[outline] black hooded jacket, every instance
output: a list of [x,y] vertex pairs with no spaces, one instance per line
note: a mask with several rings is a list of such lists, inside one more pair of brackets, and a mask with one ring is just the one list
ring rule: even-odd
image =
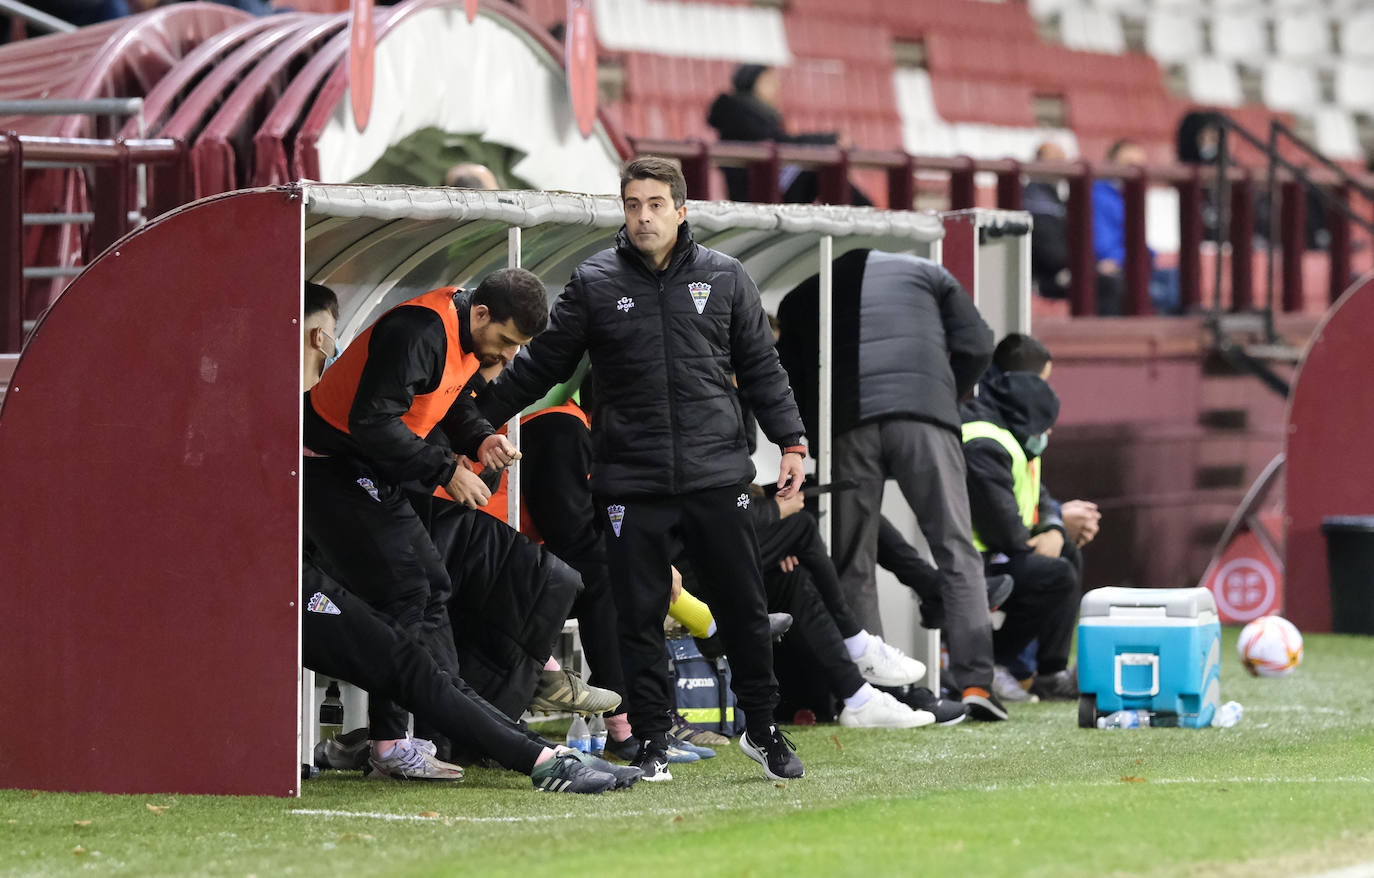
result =
[[592,491],[613,496],[673,495],[746,483],[753,477],[739,400],[731,380],[734,376],[765,434],[782,447],[798,443],[804,430],[785,373],[779,364],[758,291],[740,263],[732,257],[694,243],[689,225],[683,222],[668,267],[660,273],[649,268],[622,228],[613,248],[595,254],[580,265],[551,310],[549,326],[479,395],[478,404],[491,422],[499,424],[541,396],[549,387],[570,377],[585,353],[590,356],[597,409],[593,426]]
[[[737,90],[717,95],[708,112],[707,121],[723,141],[768,141],[780,143],[831,145],[839,140],[836,132],[791,134],[787,133],[781,113],[775,108],[761,100],[748,90]],[[736,201],[749,201],[748,173],[743,168],[726,168],[721,170],[725,178],[730,199]],[[783,200],[808,201],[812,199],[795,196]]]
[[[1021,518],[1015,496],[1012,458],[1001,444],[991,438],[978,438],[964,444],[969,504],[973,527],[990,552],[1011,556],[1031,551],[1027,543],[1031,535]],[[979,395],[961,408],[963,422],[985,421],[1007,429],[1024,448],[1028,439],[1052,428],[1059,411],[1059,400],[1049,385],[1036,374],[1028,372],[1010,372],[996,375],[982,382]]]
[[[970,391],[991,361],[995,338],[965,291],[948,271],[930,260],[878,251],[854,250],[834,260],[833,396],[833,430],[837,435],[860,425],[889,418],[905,418],[926,421],[957,433],[961,424],[957,401]],[[787,294],[779,308],[779,356],[791,379],[809,433],[817,442],[818,381],[818,277],[812,277]]]

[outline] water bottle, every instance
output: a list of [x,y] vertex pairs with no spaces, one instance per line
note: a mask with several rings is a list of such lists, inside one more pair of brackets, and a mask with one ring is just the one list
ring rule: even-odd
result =
[[1240,721],[1243,711],[1242,705],[1234,701],[1229,701],[1218,708],[1211,725],[1218,728],[1229,728],[1234,726]]
[[1100,729],[1122,729],[1145,728],[1150,726],[1150,712],[1142,710],[1120,710],[1103,717],[1098,718],[1096,726]]
[[608,734],[606,724],[602,715],[596,713],[588,725],[590,733],[590,753],[598,757],[604,755]]
[[591,749],[591,741],[590,732],[586,721],[582,715],[578,714],[574,718],[568,730],[566,741],[567,746],[584,753],[589,753]]
[[319,738],[321,742],[327,741],[334,738],[342,732],[344,719],[344,708],[340,699],[340,689],[337,681],[331,680],[327,688],[325,696],[319,710]]

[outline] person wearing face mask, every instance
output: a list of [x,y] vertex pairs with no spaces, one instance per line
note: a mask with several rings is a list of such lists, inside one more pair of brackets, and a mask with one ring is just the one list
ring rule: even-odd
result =
[[320,284],[306,283],[304,287],[303,321],[303,354],[302,371],[303,391],[309,390],[319,379],[322,373],[338,356],[340,352],[336,333],[339,305],[337,297],[331,289]]
[[1066,539],[1062,520],[1039,521],[1041,495],[1039,458],[1045,452],[1059,409],[1059,399],[1046,381],[1033,371],[1011,371],[984,378],[978,395],[961,407],[962,433],[969,505],[976,547],[982,554],[987,575],[1008,574],[1014,581],[1011,597],[1001,606],[1007,618],[993,637],[993,654],[998,667],[1016,668],[1021,654],[1032,641],[1037,641],[1036,659],[1038,680],[1017,681],[1026,690],[1033,685],[1054,692],[1071,688],[1073,672],[1067,666],[1080,593],[1081,559],[1076,542]]

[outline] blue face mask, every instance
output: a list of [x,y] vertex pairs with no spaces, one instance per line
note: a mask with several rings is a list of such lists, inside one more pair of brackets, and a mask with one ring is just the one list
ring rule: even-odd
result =
[[333,353],[327,356],[322,367],[322,372],[327,369],[339,358],[342,349],[336,338],[321,330],[322,334],[329,338],[333,345]]
[[1025,447],[1028,454],[1034,457],[1041,456],[1047,447],[1049,439],[1048,431],[1031,437],[1026,440]]

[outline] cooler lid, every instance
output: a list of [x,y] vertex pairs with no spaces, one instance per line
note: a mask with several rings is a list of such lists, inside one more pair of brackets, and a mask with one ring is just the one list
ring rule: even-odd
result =
[[1205,613],[1216,613],[1215,599],[1208,589],[1198,587],[1161,589],[1149,588],[1103,587],[1086,593],[1081,601],[1080,617],[1107,616],[1113,607],[1148,608],[1163,609],[1166,617],[1196,618]]

